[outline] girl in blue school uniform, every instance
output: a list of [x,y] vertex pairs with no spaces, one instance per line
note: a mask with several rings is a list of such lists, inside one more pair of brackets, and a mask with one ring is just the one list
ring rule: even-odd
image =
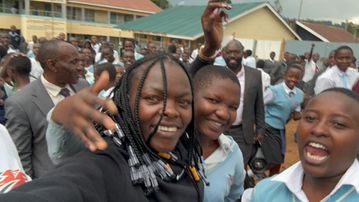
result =
[[359,96],[350,90],[342,88],[333,88],[324,91],[309,101],[305,109],[299,122],[297,131],[298,135],[298,149],[300,161],[278,175],[261,181],[253,190],[251,196],[251,201],[257,202],[276,201],[313,201],[328,202],[341,201],[350,202],[359,201],[359,163],[356,157],[359,153]]
[[[193,79],[194,83],[194,98],[195,128],[200,141],[202,151],[205,165],[205,170],[209,184],[204,187],[204,198],[203,202],[233,202],[239,200],[243,192],[243,187],[245,175],[242,152],[237,144],[232,137],[222,134],[229,129],[236,118],[237,110],[239,105],[240,85],[236,76],[230,69],[219,66],[208,65],[202,68],[196,73]],[[229,95],[239,95],[237,96],[227,96]]]
[[284,163],[285,147],[285,125],[289,119],[299,120],[300,118],[301,104],[304,98],[304,93],[299,88],[295,87],[302,75],[302,66],[298,63],[291,63],[288,67],[285,73],[283,82],[273,86],[270,86],[265,92],[264,98],[265,106],[265,120],[266,126],[265,138],[262,144],[262,149],[266,160],[269,165],[269,171],[271,176],[279,172],[281,163]]

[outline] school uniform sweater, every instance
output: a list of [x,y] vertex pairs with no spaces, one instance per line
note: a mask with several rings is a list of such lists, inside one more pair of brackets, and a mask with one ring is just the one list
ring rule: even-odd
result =
[[218,139],[219,143],[219,147],[209,156],[205,160],[205,168],[208,180],[210,184],[209,186],[205,186],[204,191],[204,202],[228,202],[235,201],[240,198],[243,192],[243,186],[245,175],[243,163],[243,159],[241,151],[239,147],[232,137],[221,134]]
[[303,101],[304,97],[304,93],[299,88],[295,87],[291,92],[287,93],[285,89],[284,82],[276,85],[269,87],[273,94],[273,99],[265,105],[265,122],[274,128],[279,129],[284,129],[285,125],[291,114]]
[[[146,197],[140,185],[133,185],[130,176],[130,170],[127,162],[128,156],[127,151],[114,145],[112,141],[107,139],[109,145],[106,150],[94,153],[87,151],[81,152],[74,157],[62,163],[54,170],[45,176],[23,185],[7,194],[0,195],[0,201],[5,202],[11,201],[16,202],[25,202],[30,201],[43,202],[47,201],[58,202],[123,202],[143,202],[147,201],[166,202],[170,201],[177,202],[197,202],[203,200],[203,182],[195,183],[192,178],[185,170],[183,177],[176,181],[166,182],[157,177],[160,190]],[[176,155],[181,159],[186,161],[187,155],[186,149],[179,143],[175,151]],[[172,164],[172,168],[175,173],[179,173],[183,169]]]
[[[278,175],[265,179],[261,181],[257,184],[252,192],[251,202],[261,202],[284,201],[289,201],[296,202],[296,201],[309,202],[305,194],[302,189],[304,172],[300,161]],[[348,169],[328,196],[321,200],[321,202],[338,202],[342,201],[349,202],[355,202],[359,201],[359,175],[358,173],[359,169],[359,165],[358,160],[355,159],[352,165]]]

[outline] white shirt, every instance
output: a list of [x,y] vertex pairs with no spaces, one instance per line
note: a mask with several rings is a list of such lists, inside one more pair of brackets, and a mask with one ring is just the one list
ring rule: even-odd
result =
[[237,114],[236,119],[232,125],[240,125],[242,122],[243,106],[245,83],[245,70],[243,66],[243,64],[241,70],[237,73],[237,77],[239,81],[241,89],[240,102],[240,104],[237,110]]
[[254,57],[253,56],[249,56],[246,58],[243,57],[242,62],[242,64],[249,67],[256,68],[256,61]]
[[318,94],[323,91],[330,88],[336,87],[340,87],[345,88],[345,86],[343,83],[341,76],[345,73],[347,74],[349,84],[348,89],[352,89],[353,85],[356,83],[359,78],[359,72],[356,70],[352,68],[348,67],[346,71],[342,72],[336,65],[326,70],[324,73],[319,76],[316,82],[314,90],[315,90],[315,94]]
[[301,79],[305,82],[307,82],[311,80],[315,74],[316,72],[316,68],[318,68],[316,64],[313,60],[308,61],[310,62],[306,61],[305,65],[305,69],[303,79]]
[[7,51],[8,55],[10,53],[15,53],[18,52],[14,49],[10,47],[9,47]]
[[[273,178],[272,181],[276,181],[283,182],[287,187],[300,201],[307,202],[309,201],[306,196],[303,190],[302,191],[304,173],[303,168],[300,161],[296,163],[278,175]],[[359,180],[353,176],[358,176],[359,164],[358,160],[355,159],[353,163],[348,169],[328,196],[327,196],[320,201],[325,201],[332,195],[342,186],[345,184],[348,185],[352,185],[356,190],[356,192],[359,192]]]
[[30,58],[31,64],[31,70],[30,75],[32,75],[34,77],[38,79],[43,73],[43,68],[42,68],[40,63],[34,58]]
[[[115,50],[113,50],[113,52],[114,60],[112,64],[119,64],[120,62],[120,60],[118,52]],[[102,54],[101,52],[100,52],[96,54],[95,57],[95,63],[96,63],[100,62]]]
[[91,46],[96,53],[99,53],[100,45],[101,44],[96,43],[95,45],[91,44]]
[[[300,161],[299,161],[276,176],[271,179],[271,181],[276,181],[284,183],[289,190],[293,194],[302,202],[310,202],[302,189],[303,183],[304,171]],[[355,176],[359,175],[357,173],[359,169],[359,163],[357,159],[355,159],[351,166],[348,169],[336,185],[329,195],[328,195],[319,202],[324,202],[334,194],[338,189],[344,185],[352,185],[359,194],[359,180]],[[242,197],[242,201],[247,202],[251,201],[251,197],[253,189],[251,188],[244,191]]]
[[199,49],[197,48],[198,49],[194,49],[192,52],[189,60],[191,64],[193,61],[194,61],[198,54]]
[[231,139],[230,139],[226,136],[223,134],[221,134],[218,138],[219,146],[216,150],[205,159],[206,172],[208,172],[213,169],[217,165],[225,160],[230,152],[232,152],[231,145]]
[[[47,81],[43,75],[41,75],[40,79],[50,97],[54,104],[55,105],[60,102],[60,101],[64,99],[64,96],[63,96],[59,94],[62,88],[63,87],[60,87]],[[68,84],[64,87],[70,90],[70,95],[73,95],[74,93],[70,86]]]
[[264,92],[266,88],[270,86],[270,83],[271,79],[269,74],[265,72],[264,71],[264,70],[260,68],[255,68],[260,71],[261,71],[261,75],[262,81],[263,92]]

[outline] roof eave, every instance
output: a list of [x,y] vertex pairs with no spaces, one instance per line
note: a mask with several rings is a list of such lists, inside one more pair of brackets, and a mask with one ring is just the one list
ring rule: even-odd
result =
[[328,39],[316,32],[312,29],[305,25],[299,21],[296,21],[296,24],[304,29],[309,32],[316,37],[325,42],[331,42]]
[[193,37],[181,35],[170,34],[158,32],[152,32],[136,30],[125,29],[117,28],[118,29],[119,29],[123,31],[131,31],[137,34],[144,34],[156,36],[166,37],[170,38],[174,38],[188,40],[192,41],[196,39],[197,38]]
[[100,4],[89,3],[80,1],[73,0],[69,0],[69,3],[74,3],[86,5],[93,6],[97,6],[106,8],[110,8],[114,9],[113,8],[125,10],[130,11],[138,12],[148,14],[153,14],[158,12],[154,11],[149,11],[133,9],[124,7],[119,7],[106,5]]
[[[302,40],[302,38],[290,27],[276,11],[267,3],[265,3],[258,5],[259,6],[253,8],[238,15],[230,19],[229,20],[225,25],[237,20],[244,16],[245,16],[255,11],[264,7],[267,7],[286,27],[286,28],[290,30],[290,31],[298,40]],[[195,38],[199,38],[199,37],[203,36],[203,33],[200,34],[195,36]]]

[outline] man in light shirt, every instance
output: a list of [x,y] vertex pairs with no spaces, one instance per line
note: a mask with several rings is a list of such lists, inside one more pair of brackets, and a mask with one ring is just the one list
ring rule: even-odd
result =
[[17,148],[23,166],[26,173],[33,178],[37,178],[43,175],[54,167],[47,153],[47,146],[45,137],[47,125],[46,116],[50,109],[65,97],[74,93],[82,88],[87,86],[87,82],[83,80],[79,80],[78,68],[81,68],[79,64],[79,55],[76,49],[69,43],[59,40],[53,40],[45,42],[41,46],[37,58],[43,68],[44,72],[39,79],[31,83],[5,101],[5,116],[8,120],[6,126]]

